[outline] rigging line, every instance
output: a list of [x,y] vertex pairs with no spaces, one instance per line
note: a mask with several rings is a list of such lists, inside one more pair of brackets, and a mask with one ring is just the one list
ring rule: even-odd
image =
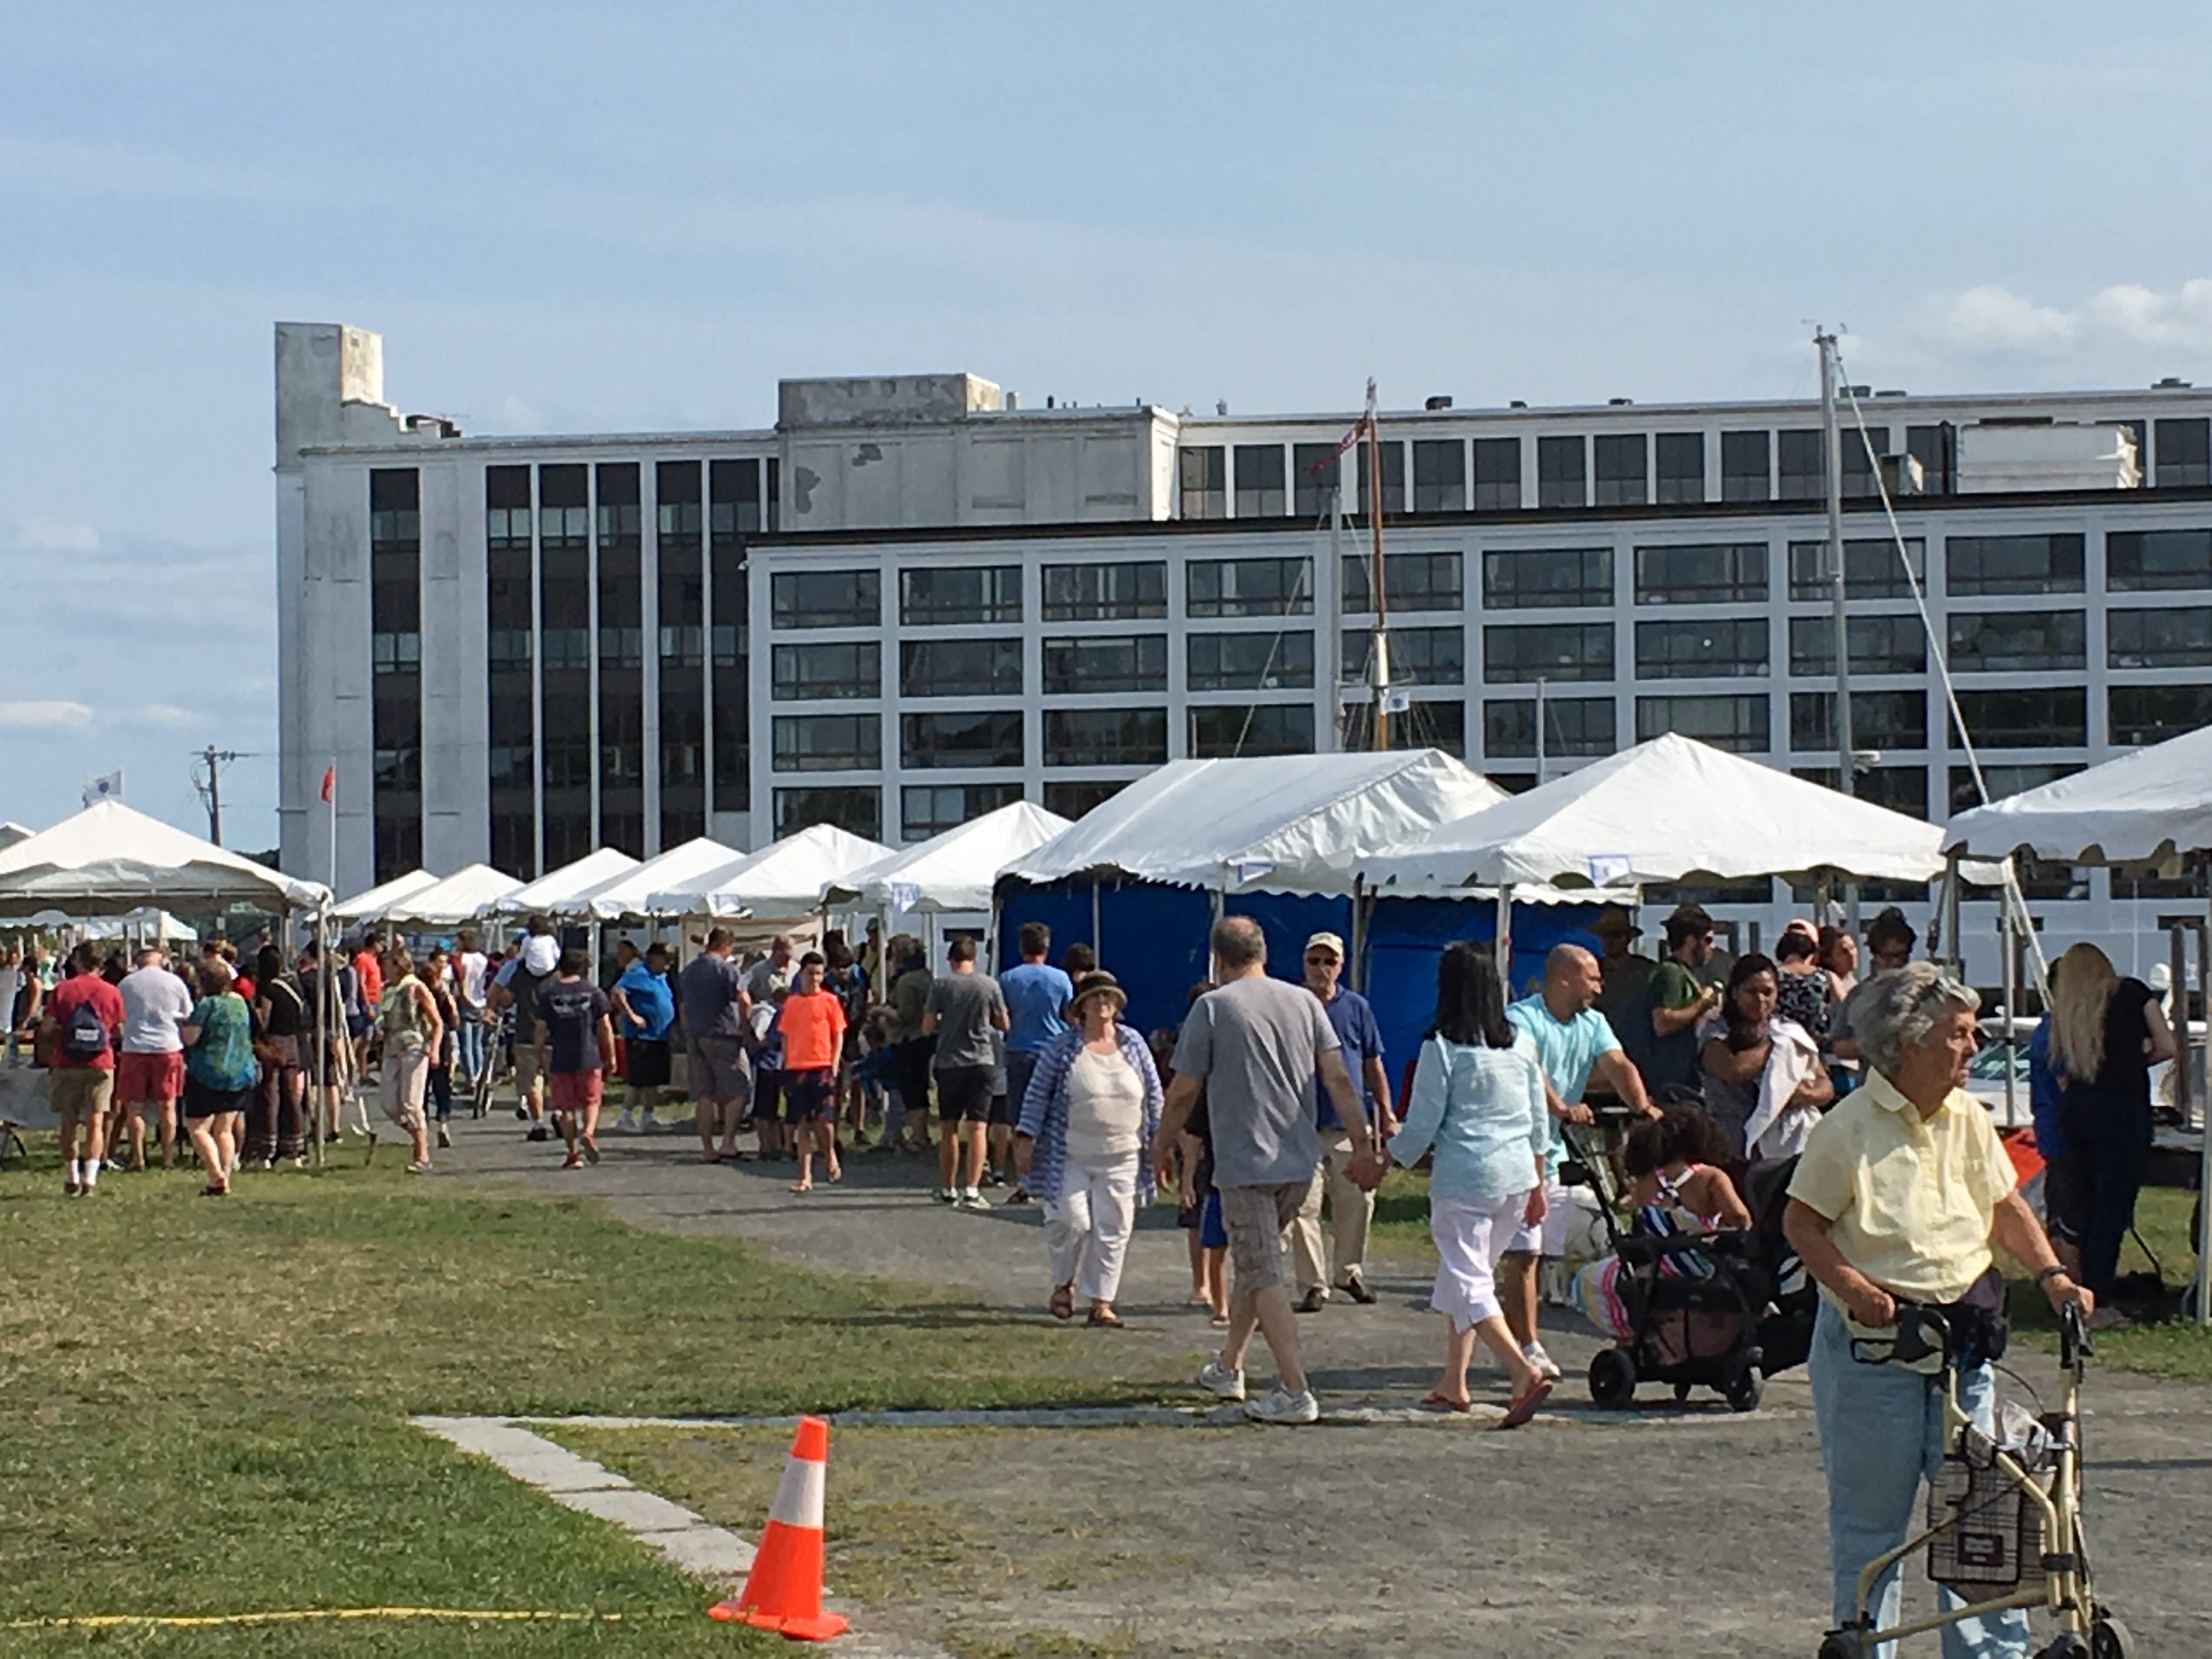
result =
[[[1914,571],[1862,406],[1844,370],[1839,348],[1834,349],[1838,380],[1852,412],[1893,540],[1909,583],[1929,651],[1933,653],[1948,713],[1960,738],[1980,805],[1990,803],[1984,770],[1959,702],[1945,645],[1934,629],[1920,573]],[[2012,859],[2004,860],[2003,903],[2019,920],[2034,965],[2038,989],[2046,1006],[2049,1000],[2048,965],[2039,938],[2030,919]],[[1838,652],[1848,649],[1848,635],[1837,641]],[[2008,1021],[2015,1011],[2006,1010]],[[1948,948],[1959,949],[1955,939]]]
[[[1286,630],[1279,627],[1273,637],[1269,653],[1257,678],[1261,684],[1254,688],[1255,691],[1265,689],[1264,683],[1269,677],[1283,644]],[[1232,757],[1240,757],[1260,704],[1248,703]],[[1294,604],[1311,580],[1316,561],[1310,557],[1305,562],[1305,568],[1288,598]],[[1304,594],[1310,602],[1311,594]]]

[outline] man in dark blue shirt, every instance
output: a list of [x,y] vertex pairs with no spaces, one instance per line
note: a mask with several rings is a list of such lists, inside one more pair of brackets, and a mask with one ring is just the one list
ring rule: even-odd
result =
[[[1373,1197],[1346,1177],[1356,1149],[1372,1134],[1371,1122],[1379,1122],[1384,1139],[1397,1131],[1378,1024],[1368,1000],[1339,983],[1346,956],[1341,937],[1327,932],[1314,934],[1306,944],[1303,961],[1304,983],[1322,1002],[1328,1022],[1339,1041],[1346,1067],[1360,1090],[1371,1124],[1346,1127],[1325,1091],[1318,1094],[1317,1126],[1323,1158],[1290,1233],[1299,1311],[1317,1312],[1329,1297],[1331,1285],[1355,1302],[1371,1304],[1376,1298],[1364,1280],[1364,1263],[1373,1208]],[[1329,1208],[1335,1262],[1333,1280],[1324,1257],[1321,1221],[1324,1195]]]

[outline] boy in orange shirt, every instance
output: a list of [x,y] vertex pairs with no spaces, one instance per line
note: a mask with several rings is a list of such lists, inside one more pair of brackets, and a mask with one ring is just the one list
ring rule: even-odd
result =
[[834,1114],[839,1066],[847,1021],[841,998],[823,988],[826,961],[820,952],[808,951],[800,960],[798,979],[781,1006],[776,1018],[783,1045],[783,1080],[787,1122],[791,1125],[799,1164],[799,1177],[790,1188],[794,1194],[811,1191],[812,1159],[817,1148],[823,1158],[828,1179],[834,1183],[842,1178],[836,1142]]

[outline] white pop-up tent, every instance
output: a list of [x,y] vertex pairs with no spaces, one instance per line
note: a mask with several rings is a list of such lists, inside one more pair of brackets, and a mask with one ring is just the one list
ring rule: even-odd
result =
[[657,913],[703,915],[720,920],[747,916],[759,919],[805,917],[821,909],[824,890],[860,870],[893,856],[889,848],[830,824],[817,823],[686,884],[676,884],[653,895],[652,906]]
[[[2039,857],[2070,864],[2151,864],[2170,869],[2192,858],[2212,876],[2205,855],[2212,854],[2212,727],[2209,726],[2030,790],[1956,815],[1943,833],[1944,846],[1954,856],[2002,857],[2025,848]],[[2198,1322],[2212,1324],[2212,1205],[2203,1206],[2195,1294]],[[2200,1192],[2212,1192],[2212,1108],[2201,1119]],[[2212,1087],[2212,1019],[2206,1020],[2203,1036],[2204,1075]],[[2179,1076],[2190,1076],[2185,1054]],[[2186,1021],[2176,1019],[2177,1030],[2186,1030]]]
[[1243,890],[1348,894],[1355,861],[1366,851],[1480,811],[1505,799],[1503,792],[1449,754],[1428,750],[1172,761],[1133,782],[1050,841],[1012,862],[1003,875],[1035,884],[1097,874],[1223,892]]
[[641,861],[617,849],[602,847],[520,887],[493,903],[489,914],[504,916],[525,916],[540,912],[552,914],[635,871]]
[[410,896],[434,884],[438,878],[430,872],[420,867],[393,878],[331,905],[330,914],[339,920],[371,920],[382,917],[387,906]]
[[76,915],[112,915],[142,908],[202,911],[246,905],[273,912],[319,908],[331,900],[326,887],[293,878],[111,800],[100,801],[0,851],[0,916],[21,917],[55,908]]
[[472,921],[521,884],[515,878],[485,864],[472,864],[383,908],[380,919],[396,927],[419,928],[451,927]]
[[1675,734],[1666,734],[1451,823],[1370,853],[1357,864],[1361,881],[1376,893],[1428,893],[1479,886],[1544,884],[1564,888],[1626,888],[1707,874],[1724,879],[1763,875],[1929,880],[1944,868],[1938,827]]
[[704,836],[692,839],[634,866],[609,882],[573,898],[545,908],[552,914],[579,920],[619,921],[624,917],[684,914],[684,907],[666,908],[655,905],[656,896],[683,888],[708,872],[735,862],[742,856],[736,849]]
[[842,876],[823,889],[822,900],[830,908],[867,908],[885,915],[988,912],[996,875],[1072,827],[1072,821],[1025,800],[1014,802]]

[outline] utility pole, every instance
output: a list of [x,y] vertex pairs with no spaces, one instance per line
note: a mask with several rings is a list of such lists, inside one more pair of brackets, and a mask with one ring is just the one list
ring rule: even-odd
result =
[[[1815,331],[1814,343],[1819,352],[1826,482],[1828,562],[1832,582],[1835,665],[1833,723],[1838,765],[1838,787],[1845,796],[1856,794],[1856,761],[1850,706],[1844,549],[1841,514],[1841,441],[1837,408],[1837,337],[1823,329]],[[1846,883],[1846,921],[1854,933],[1858,927],[1858,884]]]
[[245,757],[239,752],[219,749],[211,744],[197,757],[207,769],[204,782],[196,776],[194,781],[205,804],[209,817],[209,838],[217,847],[222,846],[220,767]]

